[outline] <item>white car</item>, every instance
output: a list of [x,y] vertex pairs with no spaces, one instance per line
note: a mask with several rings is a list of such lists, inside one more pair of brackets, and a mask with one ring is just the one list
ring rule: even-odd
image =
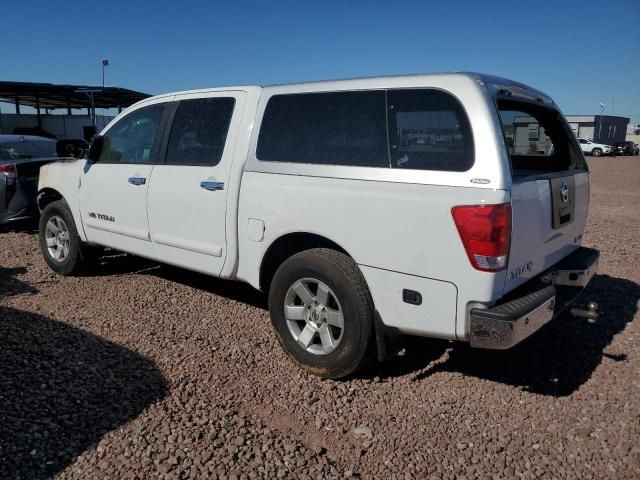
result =
[[608,145],[596,143],[590,140],[579,138],[578,139],[579,144],[582,151],[585,155],[591,155],[597,157],[610,154],[612,150],[612,146]]
[[[93,141],[87,160],[67,160],[42,169],[39,188],[40,244],[46,263],[59,274],[71,275],[89,264],[95,246],[105,246],[225,279],[245,281],[268,294],[273,326],[282,347],[297,364],[318,375],[335,378],[351,374],[373,357],[386,357],[389,335],[406,334],[462,341],[480,348],[507,349],[535,332],[572,302],[596,271],[599,252],[580,246],[587,218],[589,175],[580,147],[553,101],[541,92],[512,81],[489,76],[456,73],[359,79],[263,87],[241,86],[165,94],[139,102],[121,114]],[[545,153],[510,153],[503,129],[513,132],[511,121],[524,116],[535,118],[556,143]],[[264,328],[257,319],[247,319],[252,328]]]

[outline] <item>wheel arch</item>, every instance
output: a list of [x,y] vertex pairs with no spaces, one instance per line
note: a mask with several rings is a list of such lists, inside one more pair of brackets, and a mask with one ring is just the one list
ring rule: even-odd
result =
[[343,253],[352,258],[348,251],[336,242],[322,235],[309,232],[290,232],[280,236],[272,242],[266,250],[261,261],[259,273],[259,286],[262,291],[267,291],[278,267],[291,256],[302,251],[314,248],[329,248]]
[[65,196],[57,189],[50,187],[43,187],[38,192],[36,199],[36,203],[38,207],[40,214],[42,214],[47,205],[60,200],[64,201],[68,206],[75,224],[77,234],[83,242],[86,242],[87,240],[83,225],[80,219],[79,211],[74,211],[73,207]]
[[47,205],[55,201],[60,200],[64,200],[66,201],[61,193],[55,189],[50,187],[46,187],[39,190],[36,198],[38,208],[41,213]]

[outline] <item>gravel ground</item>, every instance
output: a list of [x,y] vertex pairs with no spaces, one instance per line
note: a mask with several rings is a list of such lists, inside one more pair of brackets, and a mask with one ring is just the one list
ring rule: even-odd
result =
[[221,478],[238,479],[249,478],[640,478],[640,286],[640,157],[589,159],[592,170],[591,214],[585,243],[602,250],[600,272],[583,298],[599,302],[603,316],[595,323],[563,316],[510,352],[473,351],[462,344],[411,338],[400,355],[348,381],[323,381],[296,369],[279,349],[270,325],[264,298],[247,286],[208,278],[123,255],[107,256],[93,277],[63,278],[50,272],[39,254],[35,232],[28,227],[0,231],[0,478]]

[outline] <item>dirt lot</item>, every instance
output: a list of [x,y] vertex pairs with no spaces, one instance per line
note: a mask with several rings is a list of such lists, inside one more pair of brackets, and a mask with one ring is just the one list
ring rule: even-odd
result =
[[408,341],[404,354],[345,382],[324,381],[296,370],[279,349],[270,326],[264,298],[247,286],[216,280],[123,255],[108,256],[93,277],[61,278],[50,272],[41,258],[32,227],[0,231],[0,478],[160,478],[328,478],[640,478],[640,272],[640,158],[592,158],[591,214],[585,244],[602,249],[601,269],[584,298],[599,302],[603,316],[594,324],[565,315],[515,349],[505,352],[474,351],[461,344],[427,340]]

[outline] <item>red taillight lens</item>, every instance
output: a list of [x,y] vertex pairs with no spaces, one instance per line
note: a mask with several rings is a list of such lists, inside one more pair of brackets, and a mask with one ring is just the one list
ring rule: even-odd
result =
[[16,169],[15,164],[3,164],[5,165],[0,165],[0,174],[4,174],[5,175],[10,179],[14,179],[17,177],[17,173]]
[[511,234],[511,223],[512,213],[510,204],[493,205],[457,206],[452,208],[452,215],[467,254],[472,265],[477,270],[490,272],[499,271],[507,267]]

